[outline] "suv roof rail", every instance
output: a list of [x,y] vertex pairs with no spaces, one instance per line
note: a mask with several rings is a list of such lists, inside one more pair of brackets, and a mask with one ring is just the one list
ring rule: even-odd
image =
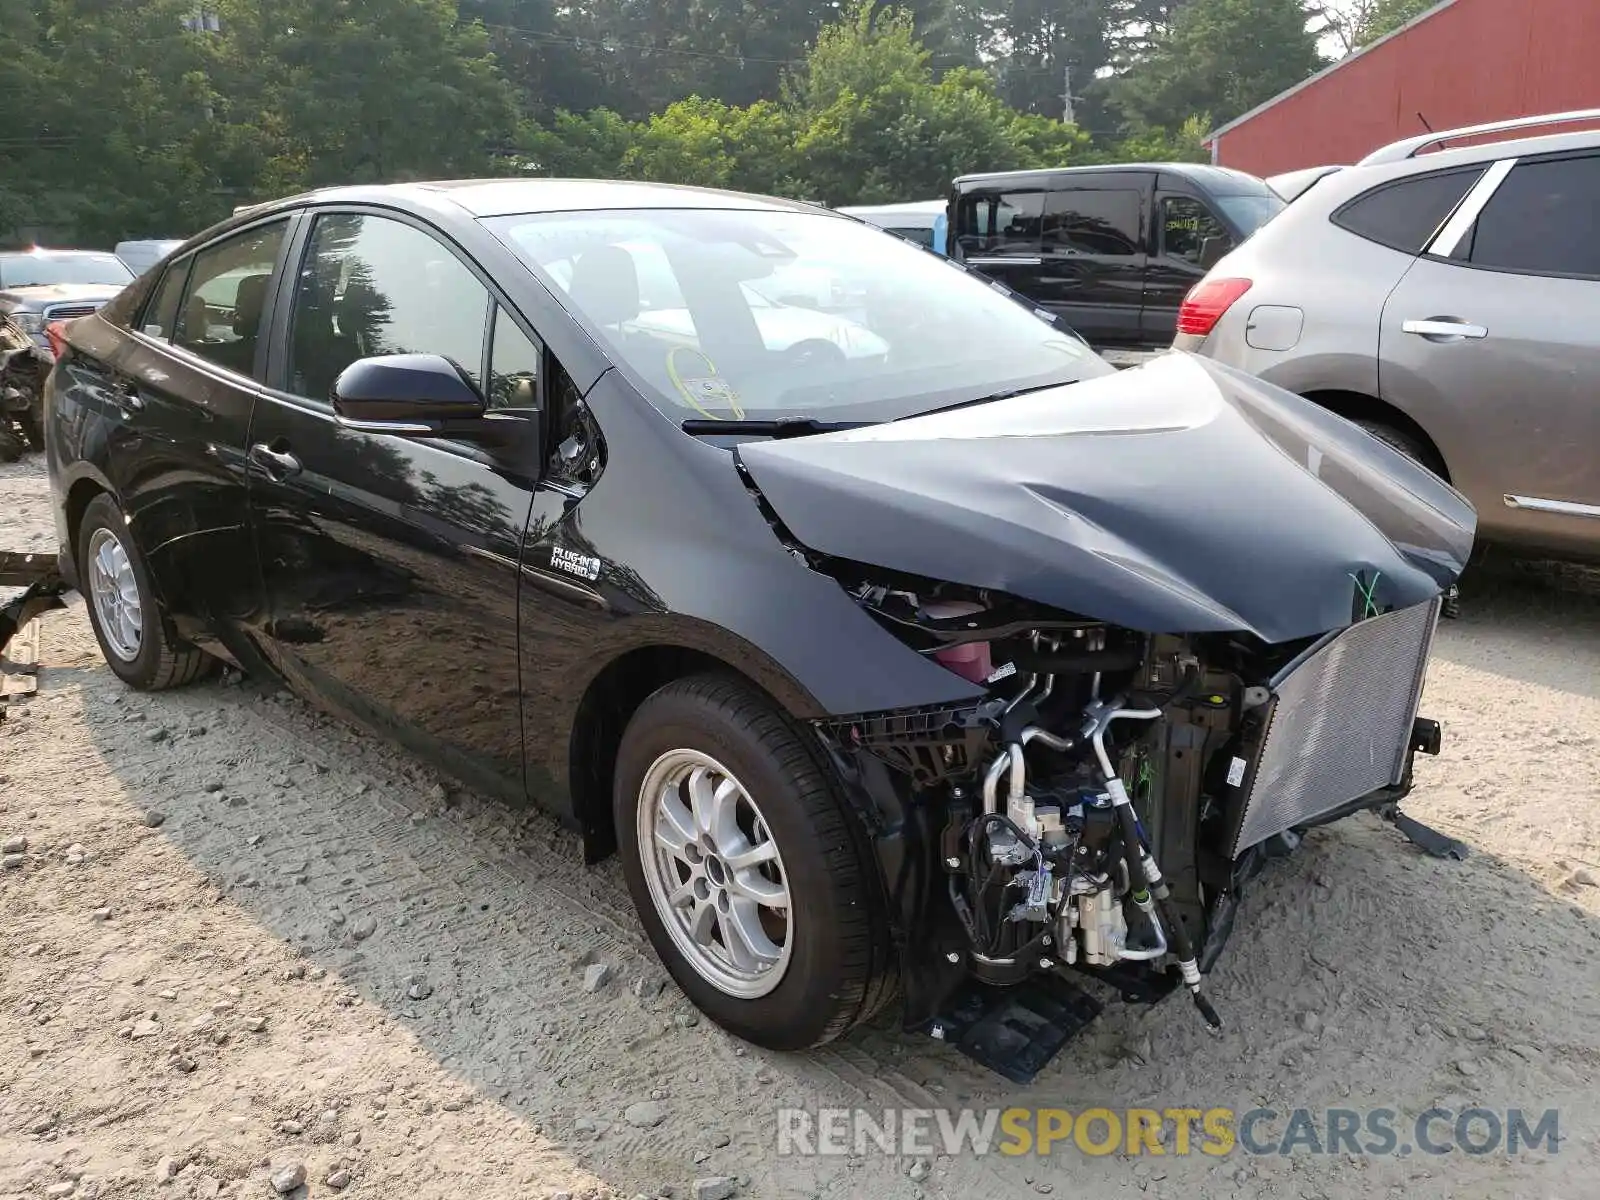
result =
[[1600,120],[1600,108],[1515,118],[1420,135],[1392,143],[1373,152],[1361,160],[1359,165],[1371,165],[1403,161],[1414,157],[1422,150],[1448,141],[1547,126]]

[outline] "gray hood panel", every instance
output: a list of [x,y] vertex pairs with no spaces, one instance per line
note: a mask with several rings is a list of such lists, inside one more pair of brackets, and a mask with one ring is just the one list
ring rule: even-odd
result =
[[1209,360],[1173,353],[1133,370],[1027,396],[835,434],[743,444],[737,452],[751,477],[795,537],[813,551],[901,572],[994,590],[1145,632],[1246,632],[1277,644],[1348,625],[1361,613],[1360,587],[1383,609],[1422,603],[1458,577],[1471,551],[1477,518],[1470,504],[1444,482],[1342,419],[1292,394]]

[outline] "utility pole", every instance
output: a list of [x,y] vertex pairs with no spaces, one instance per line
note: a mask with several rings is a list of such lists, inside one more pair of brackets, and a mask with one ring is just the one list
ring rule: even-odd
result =
[[1070,65],[1065,65],[1063,69],[1063,124],[1074,124],[1075,113],[1074,112]]

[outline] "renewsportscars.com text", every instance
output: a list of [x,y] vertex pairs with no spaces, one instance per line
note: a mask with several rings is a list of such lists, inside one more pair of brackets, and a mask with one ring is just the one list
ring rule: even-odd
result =
[[1122,1153],[1139,1156],[1320,1155],[1396,1156],[1517,1154],[1526,1151],[1559,1152],[1559,1110],[1430,1108],[1411,1117],[1391,1108],[1352,1109],[1184,1108],[1080,1109],[1015,1107],[1003,1109],[780,1109],[777,1114],[777,1154],[806,1156],[895,1155],[1039,1155],[1078,1153],[1093,1157]]

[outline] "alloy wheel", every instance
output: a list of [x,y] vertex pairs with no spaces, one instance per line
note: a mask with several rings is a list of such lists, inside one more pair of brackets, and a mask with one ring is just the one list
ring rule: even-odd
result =
[[794,946],[793,915],[787,878],[777,844],[753,797],[723,765],[699,751],[678,748],[656,758],[641,782],[637,811],[639,852],[651,898],[674,945],[700,976],[726,994],[743,1000],[769,995],[783,979]]
[[89,591],[101,631],[110,650],[123,662],[133,662],[140,653],[143,632],[141,600],[137,580],[127,551],[113,531],[103,527],[94,531],[89,542],[87,567]]

